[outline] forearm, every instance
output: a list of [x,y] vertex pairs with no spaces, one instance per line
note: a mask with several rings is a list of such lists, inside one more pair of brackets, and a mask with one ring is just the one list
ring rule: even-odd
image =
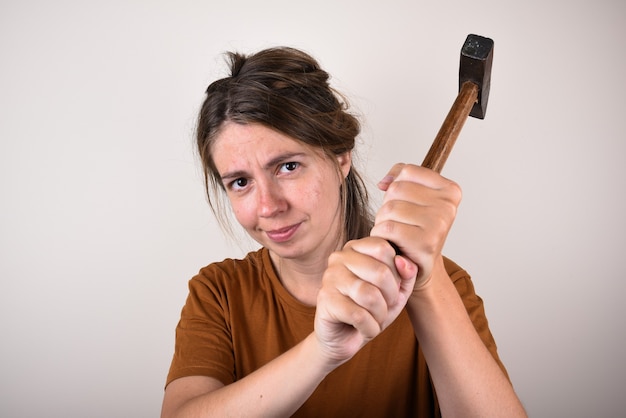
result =
[[316,348],[315,336],[312,334],[299,344],[248,376],[231,384],[193,398],[181,405],[172,416],[177,417],[273,416],[290,416],[306,401],[326,375],[328,367]]
[[510,383],[477,333],[469,317],[461,299],[440,260],[434,269],[432,279],[422,288],[415,290],[407,306],[408,312],[431,374],[443,415],[448,416],[512,417],[526,415]]

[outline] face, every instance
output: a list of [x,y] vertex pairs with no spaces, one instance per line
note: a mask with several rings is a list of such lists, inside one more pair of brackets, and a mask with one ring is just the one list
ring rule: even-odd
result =
[[212,148],[213,157],[237,220],[253,239],[269,249],[273,256],[304,259],[319,256],[325,261],[330,252],[342,244],[338,239],[342,233],[340,186],[350,170],[350,154],[346,153],[337,157],[337,161],[330,160],[328,156],[283,134],[258,124],[238,124],[230,122],[224,125]]

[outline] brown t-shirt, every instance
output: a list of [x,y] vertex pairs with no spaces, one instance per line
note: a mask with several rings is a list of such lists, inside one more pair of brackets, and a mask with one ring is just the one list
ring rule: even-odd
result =
[[[204,267],[189,283],[190,291],[176,330],[176,345],[167,383],[181,377],[198,375],[214,377],[227,385],[246,376],[297,344],[313,331],[315,308],[304,305],[291,296],[281,283],[272,265],[267,248],[249,253],[243,261],[229,259]],[[440,415],[428,369],[408,316],[405,310],[387,329],[359,351],[353,358],[329,374],[294,416],[328,417],[359,416],[375,417],[436,416]],[[460,295],[474,325],[485,344],[503,370],[484,312],[482,301],[475,293],[469,274],[451,261],[445,258],[445,266]]]

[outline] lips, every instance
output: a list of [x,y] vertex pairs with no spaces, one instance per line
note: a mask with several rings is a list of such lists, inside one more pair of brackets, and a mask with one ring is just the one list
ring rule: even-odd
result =
[[298,229],[300,225],[300,223],[293,225],[283,228],[269,231],[265,231],[268,238],[274,242],[279,243],[285,242],[291,239]]

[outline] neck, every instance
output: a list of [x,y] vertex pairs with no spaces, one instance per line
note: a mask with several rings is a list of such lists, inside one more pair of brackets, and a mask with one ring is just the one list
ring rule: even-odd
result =
[[331,253],[342,248],[345,241],[342,226],[343,222],[338,210],[335,220],[335,225],[328,230],[336,233],[329,232],[324,239],[315,250],[302,252],[292,251],[290,256],[282,256],[278,253],[270,250],[270,256],[282,284],[291,295],[302,303],[311,306],[315,306],[318,293],[322,283],[322,278],[328,264],[328,259]]
[[298,258],[284,258],[275,253],[270,251],[271,258],[280,280],[283,285],[292,296],[302,303],[309,306],[316,306],[317,294],[321,286],[323,275],[326,269],[330,252],[327,254],[321,254],[313,258],[304,259]]

